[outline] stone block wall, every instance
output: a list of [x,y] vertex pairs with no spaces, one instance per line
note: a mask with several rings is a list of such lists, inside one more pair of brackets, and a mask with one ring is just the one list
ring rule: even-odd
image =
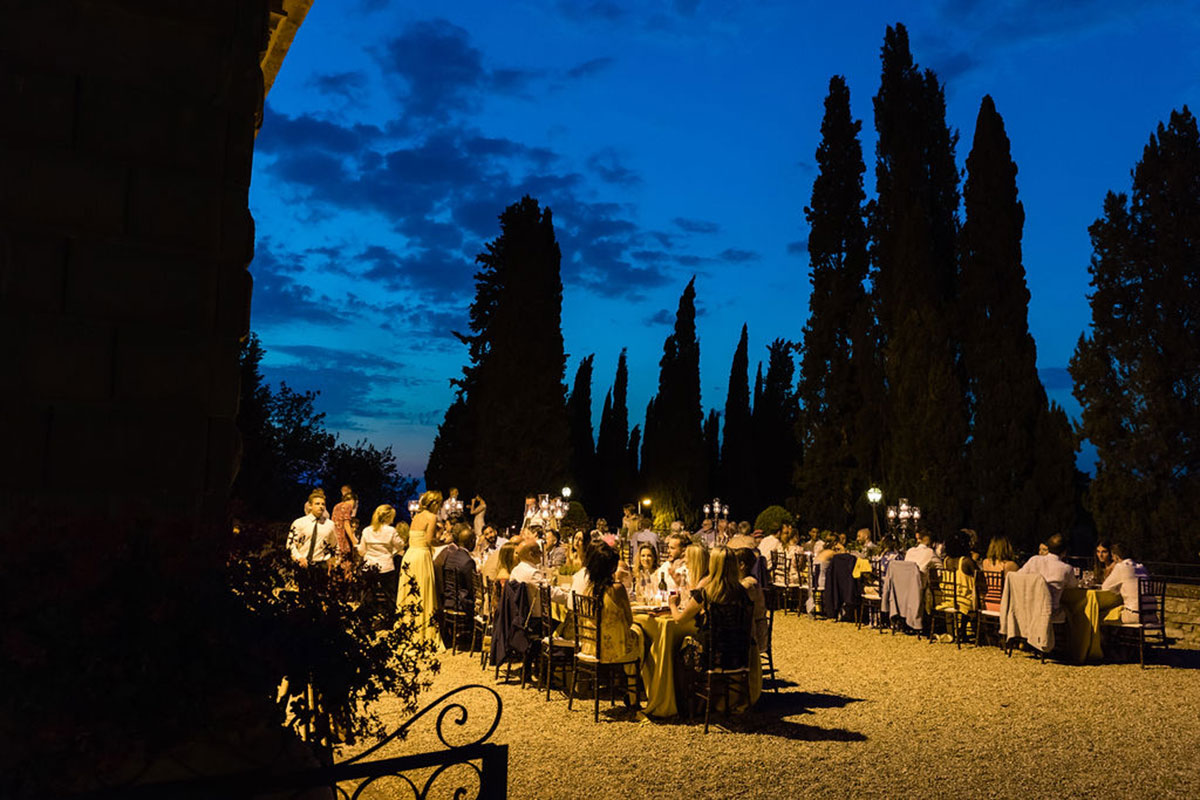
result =
[[1191,649],[1200,649],[1200,585],[1176,584],[1168,584],[1166,589],[1165,608],[1166,634],[1176,640],[1174,646]]
[[7,346],[7,385],[0,408],[19,457],[0,459],[0,494],[23,507],[44,506],[59,514],[125,515],[133,507],[148,518],[213,524],[221,517],[236,467],[237,356],[240,338],[248,332],[254,226],[247,206],[255,125],[261,114],[263,81],[259,58],[266,45],[269,3],[265,0],[108,0],[2,0],[0,34],[0,325]]

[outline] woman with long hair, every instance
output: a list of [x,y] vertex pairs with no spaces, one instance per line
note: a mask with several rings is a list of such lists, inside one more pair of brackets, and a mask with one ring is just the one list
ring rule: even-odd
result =
[[1000,535],[991,537],[986,554],[981,566],[982,571],[999,572],[1006,572],[1015,571],[1019,568],[1016,562],[1016,554],[1007,536]]
[[1112,544],[1110,540],[1105,539],[1098,542],[1095,551],[1092,568],[1093,582],[1101,585],[1108,577],[1117,562],[1112,555]]
[[398,595],[397,574],[393,557],[403,551],[403,544],[397,531],[392,525],[395,519],[395,508],[386,504],[377,507],[373,513],[370,525],[361,532],[356,548],[363,561],[363,575],[365,583],[364,601],[370,606],[373,615],[378,615],[377,626],[381,626],[390,616],[385,599]]
[[402,560],[397,599],[397,611],[401,614],[412,614],[416,628],[416,638],[430,643],[444,650],[435,620],[435,614],[438,606],[432,555],[432,547],[437,530],[438,512],[442,504],[442,494],[436,491],[426,491],[418,501],[419,508],[410,525],[408,545]]
[[649,601],[654,599],[660,590],[658,585],[660,578],[658,574],[659,561],[656,548],[649,544],[643,544],[639,548],[635,558],[634,571],[634,598],[641,601]]
[[710,553],[705,586],[694,588],[685,606],[681,604],[677,595],[672,595],[670,602],[672,617],[676,622],[686,622],[699,615],[707,603],[723,604],[734,603],[752,604],[752,599],[741,581],[741,576],[737,560],[732,550],[723,546],[717,546]]
[[[587,562],[587,569],[590,578],[587,591],[590,596],[600,598],[602,603],[599,630],[602,659],[607,662],[626,661],[639,656],[642,649],[633,625],[633,614],[628,594],[624,586],[616,578],[619,557],[615,549],[603,542],[598,542],[591,550]],[[597,655],[588,642],[583,643],[583,654],[593,656]]]
[[689,594],[702,589],[709,583],[710,563],[709,549],[702,544],[691,544],[686,549],[684,557],[684,570],[687,576],[681,588]]

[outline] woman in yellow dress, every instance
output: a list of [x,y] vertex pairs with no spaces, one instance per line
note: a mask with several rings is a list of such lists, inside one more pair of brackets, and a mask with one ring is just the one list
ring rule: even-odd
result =
[[401,572],[397,597],[397,612],[402,615],[415,615],[416,639],[430,642],[442,650],[442,644],[435,621],[437,602],[431,544],[434,540],[438,520],[437,515],[443,500],[441,493],[436,491],[427,491],[419,498],[419,508],[410,525],[408,544],[401,563]]

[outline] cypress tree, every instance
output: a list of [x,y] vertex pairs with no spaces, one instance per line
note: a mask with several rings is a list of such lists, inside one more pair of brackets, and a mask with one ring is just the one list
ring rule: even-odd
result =
[[699,367],[699,346],[695,329],[695,291],[693,278],[686,287],[680,299],[673,331],[664,342],[657,393],[648,408],[643,447],[642,479],[647,491],[654,501],[656,517],[660,520],[676,518],[690,520],[695,518],[697,504],[707,488]]
[[1003,121],[989,95],[981,102],[963,191],[965,219],[960,236],[961,275],[959,289],[964,370],[972,414],[971,439],[968,449],[969,518],[984,534],[1007,534],[1017,545],[1029,549],[1051,532],[1066,532],[1074,512],[1073,446],[1061,425],[1065,418],[1060,410],[1052,413],[1036,370],[1036,347],[1028,328],[1028,294],[1021,245],[1024,216],[1016,185],[1017,168],[1012,159]]
[[1091,264],[1091,336],[1081,336],[1069,368],[1076,383],[1074,392],[1083,409],[1080,433],[1096,446],[1098,461],[1086,500],[1101,535],[1131,541],[1145,558],[1193,560],[1200,544],[1195,521],[1200,514],[1200,291],[1196,270],[1200,260],[1200,139],[1195,118],[1186,106],[1157,127],[1134,170],[1131,196],[1109,193],[1104,200],[1104,215],[1090,227],[1093,249]]
[[637,490],[642,486],[641,470],[639,462],[639,457],[641,438],[641,428],[636,424],[630,432],[626,453],[626,466],[631,488],[631,499],[633,494],[638,494]]
[[803,335],[801,370],[797,391],[802,412],[797,436],[804,456],[795,474],[798,506],[818,526],[842,531],[852,523],[870,482],[878,476],[879,404],[882,398],[882,379],[870,301],[863,286],[868,274],[867,232],[864,205],[863,175],[865,171],[859,135],[862,123],[851,118],[849,89],[841,75],[830,79],[821,129],[822,139],[816,153],[818,172],[805,215],[810,227],[808,244],[811,288],[809,312]]
[[[458,335],[468,348],[470,362],[458,384],[461,408],[452,405],[439,432],[426,474],[427,485],[438,486],[450,482],[470,486],[487,500],[492,517],[501,524],[518,522],[523,494],[530,491],[553,491],[562,486],[570,467],[570,439],[565,403],[565,357],[561,327],[560,251],[555,238],[551,211],[528,196],[507,208],[500,216],[501,233],[476,260],[480,267],[476,275],[476,297],[470,309],[470,335]],[[442,464],[454,462],[464,450],[470,455],[462,476],[438,476]]]
[[595,493],[595,445],[593,439],[591,399],[591,388],[594,354],[590,354],[581,360],[577,368],[567,406],[572,455],[570,484],[575,488],[575,498],[585,503],[594,503],[597,499]]
[[721,446],[721,457],[720,480],[713,484],[714,493],[725,499],[737,513],[748,512],[756,500],[754,439],[750,403],[750,391],[748,381],[748,329],[744,324],[732,361],[725,407],[724,434]]
[[796,441],[794,431],[797,420],[797,402],[793,386],[794,364],[791,355],[794,345],[782,339],[776,339],[768,347],[768,368],[764,379],[759,364],[759,378],[753,415],[758,491],[757,504],[749,508],[739,509],[737,513],[748,518],[756,517],[764,506],[787,503],[797,459]]
[[623,348],[619,357],[613,386],[606,395],[597,436],[596,455],[596,471],[598,503],[592,507],[597,515],[619,520],[618,512],[623,504],[630,502],[636,487],[633,477],[636,473],[636,461],[631,472],[628,455],[629,437],[628,423],[627,394],[628,375],[626,352]]
[[904,25],[887,28],[882,54],[882,85],[874,100],[877,146],[876,184],[878,196],[871,219],[873,276],[884,354],[886,440],[881,450],[885,490],[890,500],[903,495],[924,508],[926,525],[939,532],[953,530],[964,522],[962,474],[967,422],[954,320],[958,183],[954,152],[957,136],[946,127],[944,93],[933,71],[920,72],[913,62]]
[[714,492],[719,491],[720,483],[720,453],[721,449],[720,432],[720,413],[715,409],[711,409],[705,420],[703,431],[707,467],[706,484],[709,490]]

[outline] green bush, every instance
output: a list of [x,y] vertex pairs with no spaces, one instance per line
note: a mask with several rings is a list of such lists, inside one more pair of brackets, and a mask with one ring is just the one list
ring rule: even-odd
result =
[[792,514],[782,506],[772,505],[763,510],[755,520],[754,528],[762,530],[765,535],[777,534],[784,523],[794,524],[795,520]]

